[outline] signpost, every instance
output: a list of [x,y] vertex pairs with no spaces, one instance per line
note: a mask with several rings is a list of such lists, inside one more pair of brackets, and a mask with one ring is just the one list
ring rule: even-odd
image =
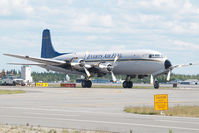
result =
[[160,113],[163,114],[162,111],[167,110],[168,110],[168,94],[156,94],[158,95],[154,95],[154,109],[162,112]]

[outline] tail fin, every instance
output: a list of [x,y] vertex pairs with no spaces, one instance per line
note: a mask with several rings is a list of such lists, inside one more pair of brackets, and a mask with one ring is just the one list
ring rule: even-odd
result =
[[52,45],[51,40],[50,31],[47,29],[46,28],[43,32],[42,41],[41,58],[52,58],[58,56],[65,54],[63,53],[59,53],[56,51],[54,49]]

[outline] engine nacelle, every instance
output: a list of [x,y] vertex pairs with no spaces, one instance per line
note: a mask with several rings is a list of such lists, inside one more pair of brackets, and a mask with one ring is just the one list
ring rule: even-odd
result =
[[70,63],[71,67],[73,68],[77,68],[78,69],[82,68],[84,64],[85,64],[83,59],[73,59]]
[[98,68],[99,66],[100,71],[107,73],[111,71],[112,71],[113,67],[112,69],[112,64],[110,63],[99,63]]
[[84,60],[82,59],[74,59],[70,62],[70,66],[73,68],[78,69],[83,69],[83,67],[88,68],[86,69],[93,67],[89,64],[86,64]]

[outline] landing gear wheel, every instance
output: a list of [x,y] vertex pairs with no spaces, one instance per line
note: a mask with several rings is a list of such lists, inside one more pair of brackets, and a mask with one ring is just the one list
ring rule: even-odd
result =
[[156,81],[154,83],[154,88],[157,89],[159,88],[159,83],[160,82]]
[[92,84],[93,83],[89,80],[83,80],[81,84],[83,88],[91,88]]
[[133,82],[131,81],[124,81],[123,84],[123,88],[132,88],[133,86]]
[[130,81],[128,83],[128,88],[132,88],[133,87],[133,83],[134,82]]
[[85,81],[87,82],[87,88],[91,88],[92,84],[93,83],[89,80]]
[[13,86],[16,86],[16,82],[13,82]]
[[129,82],[125,81],[123,83],[123,88],[127,88],[128,87],[128,83]]
[[85,80],[82,80],[81,84],[82,86],[82,88],[86,88],[86,84]]

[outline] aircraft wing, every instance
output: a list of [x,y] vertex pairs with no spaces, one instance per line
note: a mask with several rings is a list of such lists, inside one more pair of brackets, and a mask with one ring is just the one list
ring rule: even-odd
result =
[[164,73],[168,73],[168,72],[173,70],[174,69],[184,67],[195,65],[199,65],[199,63],[191,63],[187,64],[183,64],[172,66],[169,68],[165,70],[161,70],[154,73],[151,75],[156,76]]
[[4,54],[5,56],[9,56],[17,58],[26,60],[36,62],[40,64],[31,64],[34,65],[50,65],[57,66],[65,64],[67,62],[58,60],[50,59],[38,58],[27,56],[16,55],[10,54]]
[[199,63],[194,63],[196,64],[190,63],[188,64],[183,64],[172,66],[170,69],[178,68],[183,67],[194,65],[199,65]]

